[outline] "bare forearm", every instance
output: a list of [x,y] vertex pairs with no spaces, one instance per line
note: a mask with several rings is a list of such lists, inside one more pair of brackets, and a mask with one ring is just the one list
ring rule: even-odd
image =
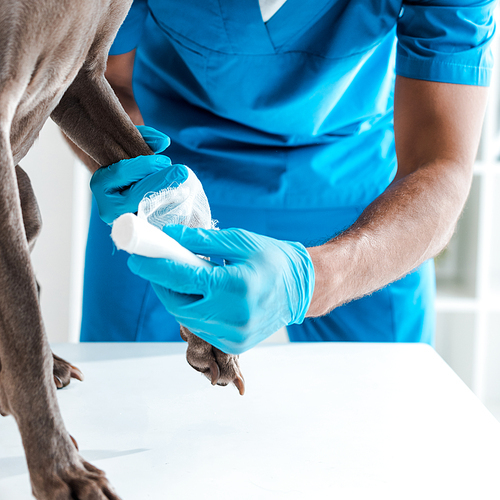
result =
[[308,249],[315,267],[316,279],[315,290],[307,316],[319,316],[344,303],[372,292],[407,274],[427,259],[433,257],[443,249],[450,239],[470,189],[474,159],[477,151],[487,95],[487,88],[414,80],[398,76],[396,83],[394,118],[398,171],[395,180],[389,188],[367,208],[351,228],[324,245]]
[[122,106],[131,119],[135,125],[144,125],[144,121],[136,101],[131,87],[126,87],[115,85],[108,79],[109,82],[120,102]]
[[124,109],[135,125],[144,125],[144,121],[134,96],[132,82],[133,71],[135,59],[135,55],[136,49],[124,54],[108,57],[107,67],[105,76],[115,93]]
[[[423,262],[441,251],[450,239],[466,199],[471,183],[470,169],[451,163],[447,165],[429,165],[421,168],[395,183],[366,209],[355,224],[343,233],[324,245],[308,249],[314,264],[316,275],[316,285],[308,316],[319,316],[344,303],[368,294],[404,276]],[[461,175],[456,173],[461,169]]]

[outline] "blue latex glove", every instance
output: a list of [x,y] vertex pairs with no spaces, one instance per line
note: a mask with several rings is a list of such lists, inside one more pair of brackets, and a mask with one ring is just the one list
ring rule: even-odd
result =
[[[167,156],[154,154],[150,156],[141,156],[131,159],[123,160],[97,170],[93,175],[90,182],[90,186],[98,205],[100,217],[106,223],[111,224],[116,218],[125,213],[136,213],[140,202],[146,193],[158,191],[165,188],[183,183],[188,178],[188,171],[184,165],[172,165],[171,160]],[[166,149],[170,143],[168,136],[150,127],[144,126],[137,126],[139,131],[148,145],[154,153],[158,153]]]
[[155,259],[133,255],[129,257],[128,264],[131,271],[152,282],[154,290],[166,308],[179,322],[201,338],[227,353],[238,354],[249,349],[275,332],[283,326],[303,321],[313,294],[315,278],[313,265],[308,252],[302,244],[277,240],[240,229],[216,230],[194,229],[177,225],[165,227],[163,231],[194,253],[226,260],[226,266],[216,266],[209,270],[202,267],[194,267],[163,259]]

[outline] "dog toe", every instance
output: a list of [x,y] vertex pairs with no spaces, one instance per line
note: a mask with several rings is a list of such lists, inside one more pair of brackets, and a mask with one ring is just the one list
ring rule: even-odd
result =
[[72,378],[78,380],[83,381],[84,379],[83,373],[76,367],[53,353],[53,372],[55,384],[58,390],[70,384]]

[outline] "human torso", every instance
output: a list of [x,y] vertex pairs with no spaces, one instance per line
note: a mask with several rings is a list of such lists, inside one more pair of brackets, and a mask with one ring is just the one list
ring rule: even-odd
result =
[[163,129],[173,139],[169,154],[177,154],[173,160],[192,164],[202,180],[210,199],[223,203],[241,203],[280,207],[320,207],[355,206],[367,204],[385,189],[395,170],[392,130],[392,100],[394,73],[395,26],[402,2],[392,1],[372,3],[355,0],[320,0],[308,3],[300,0],[289,0],[265,23],[257,2],[197,0],[188,11],[181,0],[149,0],[150,15],[146,25],[147,36],[139,48],[135,83],[140,107],[148,123]]

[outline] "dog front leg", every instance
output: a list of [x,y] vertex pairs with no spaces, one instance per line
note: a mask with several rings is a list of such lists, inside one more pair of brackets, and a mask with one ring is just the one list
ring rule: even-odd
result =
[[[4,413],[11,413],[21,420],[23,414],[31,415],[33,410],[27,402],[24,408],[22,392],[31,393],[32,379],[37,378],[36,384],[44,386],[46,373],[51,368],[51,357],[47,355],[48,344],[46,340],[38,304],[38,291],[31,264],[29,247],[23,222],[23,215],[15,170],[7,134],[1,133],[0,138],[0,235],[0,289],[4,292],[0,296],[0,351],[1,369],[0,376],[1,404]],[[54,397],[53,390],[37,390],[45,403]],[[20,409],[15,408],[20,404]]]
[[23,222],[23,215],[13,160],[7,133],[2,129],[0,133],[0,235],[0,322],[0,413],[13,415],[20,430],[30,475],[33,493],[38,500],[91,500],[97,498],[118,499],[111,489],[103,473],[83,460],[78,454],[72,441],[64,426],[57,402],[55,385],[53,381],[53,366],[52,355],[44,330],[38,302],[38,291],[30,259],[30,253]]
[[96,163],[93,167],[94,171],[101,166],[106,166],[124,159],[153,154],[124,110],[103,74],[97,74],[84,67],[67,90],[56,108],[50,116],[60,127],[68,138],[72,140],[77,146],[91,157]]

